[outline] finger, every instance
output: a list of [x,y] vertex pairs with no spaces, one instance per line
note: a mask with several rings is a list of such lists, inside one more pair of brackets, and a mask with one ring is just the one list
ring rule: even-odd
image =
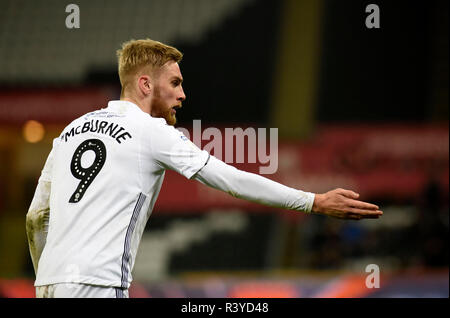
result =
[[360,215],[356,215],[350,214],[346,217],[349,219],[354,220],[360,220],[362,217]]
[[347,197],[355,199],[359,197],[359,194],[353,191],[344,189],[337,189],[339,190],[338,193],[343,195]]
[[377,219],[381,216],[379,215],[365,215],[361,218],[368,219]]
[[348,211],[348,213],[364,216],[379,216],[383,215],[383,212],[379,210],[374,210],[376,211],[370,210],[360,209],[354,208],[350,208],[346,210]]
[[379,208],[378,206],[373,204],[362,201],[355,200],[349,199],[347,203],[349,204],[349,206],[361,209],[376,210],[380,209]]
[[377,219],[382,215],[380,214],[367,214],[363,213],[365,214],[356,214],[362,219]]

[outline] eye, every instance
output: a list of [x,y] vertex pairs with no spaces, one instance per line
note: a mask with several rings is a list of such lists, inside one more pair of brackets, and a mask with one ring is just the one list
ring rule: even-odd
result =
[[177,87],[177,86],[181,85],[182,81],[179,79],[173,79],[171,83],[173,86],[173,87]]

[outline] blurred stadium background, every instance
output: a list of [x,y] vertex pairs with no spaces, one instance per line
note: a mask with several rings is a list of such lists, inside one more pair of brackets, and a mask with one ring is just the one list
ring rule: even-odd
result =
[[[315,192],[324,192],[336,187],[350,188],[360,192],[363,199],[380,205],[385,214],[381,219],[349,222],[267,208],[241,201],[169,172],[143,237],[134,272],[134,282],[130,290],[130,297],[448,297],[449,158],[448,93],[448,1],[419,1],[258,0],[88,0],[72,1],[80,7],[80,29],[68,29],[65,25],[67,0],[1,0],[0,17],[0,297],[34,297],[34,274],[26,241],[25,216],[52,141],[67,123],[83,113],[106,106],[108,100],[119,98],[120,91],[115,54],[121,43],[132,38],[151,38],[176,46],[185,54],[181,65],[187,99],[179,113],[179,126],[192,130],[193,120],[202,119],[202,127],[232,127],[279,128],[279,165],[277,173],[267,176],[288,185]],[[367,29],[365,7],[376,2],[381,12],[381,29]],[[381,272],[380,289],[365,288],[367,264],[377,264]],[[260,165],[243,163],[234,166],[256,172]]]

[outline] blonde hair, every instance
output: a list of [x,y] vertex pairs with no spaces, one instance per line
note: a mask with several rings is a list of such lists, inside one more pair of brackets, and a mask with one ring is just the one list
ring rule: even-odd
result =
[[183,56],[183,54],[174,47],[149,39],[145,39],[135,40],[133,39],[123,43],[121,49],[117,50],[119,79],[122,87],[121,97],[123,95],[126,88],[142,68],[148,68],[144,71],[151,73],[163,66],[166,62],[171,61],[180,62]]

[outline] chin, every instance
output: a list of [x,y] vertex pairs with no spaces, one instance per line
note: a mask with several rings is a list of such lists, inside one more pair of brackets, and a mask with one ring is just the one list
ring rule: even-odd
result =
[[165,118],[168,125],[174,126],[176,124],[177,120],[175,116],[169,115],[170,116],[166,116],[166,118]]

